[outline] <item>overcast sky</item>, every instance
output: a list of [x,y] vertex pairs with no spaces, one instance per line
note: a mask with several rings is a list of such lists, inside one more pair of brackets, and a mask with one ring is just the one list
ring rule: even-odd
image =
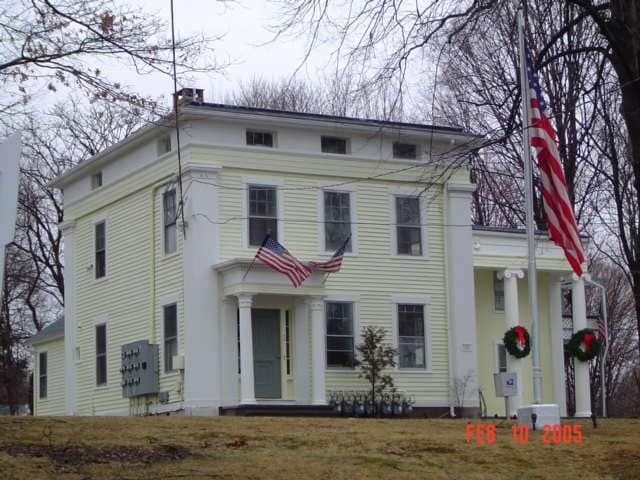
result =
[[[291,77],[303,58],[306,39],[283,38],[271,43],[275,35],[267,28],[277,23],[278,19],[276,7],[270,2],[257,0],[220,1],[216,0],[175,0],[174,7],[177,37],[200,33],[212,37],[224,34],[224,38],[215,44],[217,48],[216,57],[221,61],[229,61],[234,62],[223,73],[210,75],[196,74],[194,83],[179,77],[179,83],[187,83],[191,86],[205,88],[205,101],[224,100],[224,95],[232,91],[238,83],[247,81],[254,76],[277,80]],[[317,51],[298,73],[298,77],[312,82],[324,68],[329,68],[329,47]],[[135,82],[144,87],[145,92],[155,96],[170,94],[173,87],[171,79],[166,77],[141,78],[129,77],[125,81],[131,84]],[[169,23],[170,15],[170,0],[135,0],[147,10],[159,12]]]

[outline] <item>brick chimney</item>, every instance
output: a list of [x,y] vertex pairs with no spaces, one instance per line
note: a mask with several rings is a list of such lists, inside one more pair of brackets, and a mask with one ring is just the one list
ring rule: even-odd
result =
[[195,88],[183,88],[174,93],[174,110],[176,105],[178,106],[182,106],[194,103],[198,104],[202,104],[204,101],[204,90]]

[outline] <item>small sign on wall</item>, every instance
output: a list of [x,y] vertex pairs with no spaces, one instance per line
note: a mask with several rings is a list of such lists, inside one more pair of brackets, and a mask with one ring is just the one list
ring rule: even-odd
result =
[[518,395],[518,389],[517,374],[514,372],[504,372],[500,373],[494,373],[494,385],[495,383],[496,396],[501,397],[507,397],[514,396]]

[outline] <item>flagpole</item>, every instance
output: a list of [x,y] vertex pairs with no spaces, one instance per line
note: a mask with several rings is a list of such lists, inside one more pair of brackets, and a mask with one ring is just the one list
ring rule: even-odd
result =
[[[244,281],[248,274],[250,272],[254,265],[256,261],[257,257],[257,253],[256,253],[249,267],[245,272],[242,278],[242,281]],[[270,236],[271,235],[267,234],[264,239],[262,243],[260,248],[262,248],[265,244]]]
[[524,29],[525,25],[524,8],[519,8],[518,23],[520,50],[520,74],[522,105],[523,145],[523,156],[525,180],[526,227],[528,250],[528,278],[529,308],[531,323],[532,357],[533,383],[533,404],[540,404],[542,399],[542,374],[540,366],[539,335],[536,264],[535,253],[535,233],[533,209],[533,178],[531,158],[529,123],[529,89],[526,68]]

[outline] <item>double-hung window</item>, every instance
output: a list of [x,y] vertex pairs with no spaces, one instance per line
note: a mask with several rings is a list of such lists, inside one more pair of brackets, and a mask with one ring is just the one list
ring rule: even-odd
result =
[[419,256],[423,255],[423,247],[421,214],[420,203],[420,198],[415,196],[395,196],[395,203],[396,225],[397,255]]
[[328,302],[326,305],[326,341],[327,349],[326,356],[328,368],[354,368],[354,323],[353,304],[345,302]]
[[96,385],[107,385],[107,339],[106,324],[101,324],[95,326],[96,354]]
[[163,217],[164,239],[164,253],[167,254],[174,253],[177,248],[177,219],[176,196],[176,189],[165,191],[163,197]]
[[248,185],[249,220],[249,246],[260,246],[268,233],[274,240],[278,240],[277,209],[277,190],[275,186],[255,185]]
[[424,306],[416,304],[398,304],[398,342],[399,364],[399,368],[426,368],[426,347],[424,313]]
[[98,279],[106,276],[106,224],[105,220],[95,224],[95,278]]
[[47,379],[48,373],[47,356],[47,352],[40,352],[38,358],[39,388],[39,398],[43,399],[47,398]]
[[164,368],[165,372],[170,372],[174,370],[173,363],[173,358],[178,352],[177,321],[177,305],[174,304],[163,306],[164,336]]
[[[324,205],[325,227],[325,251],[333,251],[340,247],[343,243],[351,234],[351,219],[350,192],[324,191]],[[351,251],[352,241],[347,246],[346,251]]]

